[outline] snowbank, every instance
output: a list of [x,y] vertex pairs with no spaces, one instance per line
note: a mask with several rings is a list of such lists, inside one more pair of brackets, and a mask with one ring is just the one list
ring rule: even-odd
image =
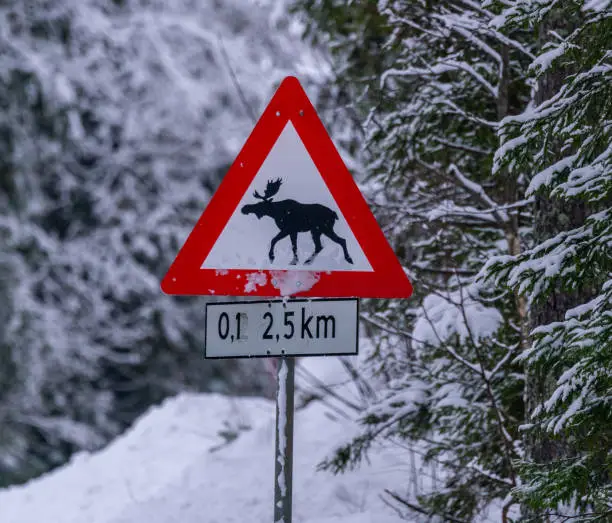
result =
[[[274,404],[266,400],[253,398],[230,398],[219,395],[182,394],[151,410],[133,428],[102,451],[92,454],[80,454],[66,466],[20,487],[0,491],[0,523],[270,523],[272,519],[273,490]],[[401,484],[406,475],[405,461],[397,448],[373,453],[370,466],[336,477],[324,472],[316,472],[316,466],[337,441],[344,441],[352,429],[351,422],[339,420],[322,403],[316,402],[297,412],[294,451],[294,523],[396,523],[401,520],[378,498],[384,488]],[[311,368],[328,368],[336,359],[316,358],[303,363]],[[232,432],[238,436],[231,441]]]

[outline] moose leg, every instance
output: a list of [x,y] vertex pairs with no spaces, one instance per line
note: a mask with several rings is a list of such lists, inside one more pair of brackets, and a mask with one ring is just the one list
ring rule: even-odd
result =
[[271,241],[269,252],[269,256],[270,262],[273,262],[275,257],[274,254],[274,249],[277,242],[286,237],[289,233],[282,231],[281,230]]
[[311,256],[306,260],[305,264],[311,264],[314,260],[316,256],[320,253],[322,249],[321,238],[321,232],[317,231],[311,231],[312,238],[315,246],[315,249]]
[[348,263],[353,264],[353,261],[349,254],[346,243],[346,240],[338,235],[330,227],[325,233],[330,239],[338,244],[342,247],[344,254],[345,259]]
[[298,262],[297,247],[297,238],[298,234],[297,232],[294,232],[290,233],[290,238],[292,246],[293,258],[290,264],[295,266]]

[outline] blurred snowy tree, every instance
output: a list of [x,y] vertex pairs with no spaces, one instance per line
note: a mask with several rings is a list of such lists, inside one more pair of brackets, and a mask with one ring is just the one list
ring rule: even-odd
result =
[[173,299],[162,294],[158,283],[227,167],[250,132],[254,119],[284,74],[306,71],[315,79],[319,65],[300,39],[301,27],[288,17],[282,0],[8,0],[0,3],[0,368],[0,484],[22,480],[65,461],[74,450],[97,448],[132,422],[146,407],[184,388],[251,393],[261,391],[270,376],[257,370],[259,364],[211,364],[202,360],[203,299]]

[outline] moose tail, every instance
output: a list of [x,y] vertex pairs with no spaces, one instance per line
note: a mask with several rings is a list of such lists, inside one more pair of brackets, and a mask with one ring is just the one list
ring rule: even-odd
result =
[[335,220],[338,220],[338,216],[336,212],[332,210],[332,214],[335,222]]

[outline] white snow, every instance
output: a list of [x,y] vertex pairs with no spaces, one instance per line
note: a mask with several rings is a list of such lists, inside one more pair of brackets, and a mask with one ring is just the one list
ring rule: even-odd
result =
[[432,294],[425,297],[413,331],[413,347],[418,348],[426,344],[437,346],[445,344],[453,336],[457,334],[462,341],[469,340],[475,343],[482,339],[492,336],[498,329],[503,319],[498,310],[492,307],[487,307],[476,299],[470,296],[466,290],[459,290],[451,293],[447,296]]
[[266,273],[259,271],[261,272],[256,272],[250,273],[246,275],[247,279],[247,283],[244,289],[246,293],[254,292],[257,288],[257,286],[265,286],[267,282],[267,277]]
[[539,73],[547,70],[550,68],[554,61],[567,52],[569,48],[569,44],[563,43],[560,45],[551,46],[547,51],[541,53],[530,65],[530,69]]
[[554,175],[573,165],[577,158],[577,155],[570,155],[572,156],[565,157],[538,173],[534,175],[526,192],[526,196],[531,196],[543,186],[548,186],[552,181]]
[[583,5],[582,10],[586,12],[586,11],[591,10],[597,12],[603,12],[609,8],[610,4],[610,0],[589,0]]
[[288,405],[287,384],[288,368],[286,360],[284,358],[279,361],[281,366],[278,373],[278,392],[277,397],[279,414],[278,412],[277,437],[279,442],[277,459],[280,466],[279,474],[277,480],[281,495],[284,497],[286,493],[287,483],[287,472],[284,468],[285,459],[287,448],[286,428],[287,422],[287,418],[286,414]]
[[320,273],[309,271],[271,271],[272,283],[275,288],[279,289],[281,296],[290,296],[299,292],[305,292],[311,289],[320,279]]
[[[0,523],[270,523],[273,517],[275,409],[272,401],[254,398],[232,398],[215,394],[201,395],[183,393],[144,415],[131,430],[97,453],[82,453],[64,467],[22,486],[0,491]],[[337,476],[315,470],[318,463],[353,430],[352,422],[333,419],[331,412],[318,401],[295,413],[293,508],[294,523],[401,523],[399,517],[380,500],[379,496],[384,489],[403,484],[406,459],[398,448],[373,451],[370,463],[356,471]],[[335,358],[307,358],[307,366],[329,370]],[[228,444],[219,433],[229,428],[237,432],[239,436]]]

